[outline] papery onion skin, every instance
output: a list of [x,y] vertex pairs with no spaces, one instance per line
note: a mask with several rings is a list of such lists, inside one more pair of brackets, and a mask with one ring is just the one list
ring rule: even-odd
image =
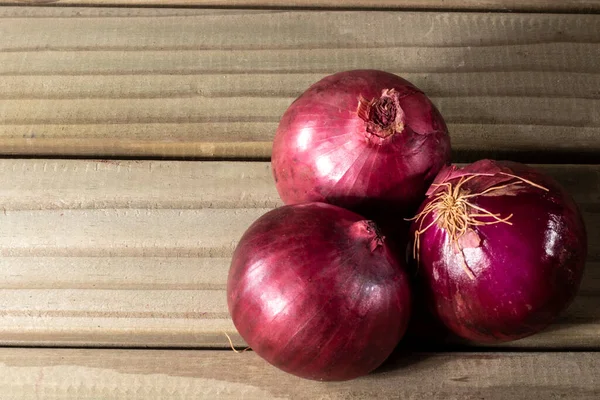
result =
[[287,372],[308,379],[334,381],[347,380],[365,375],[377,367],[389,356],[404,334],[410,315],[411,298],[408,278],[402,265],[391,255],[373,223],[350,211],[325,203],[310,203],[280,207],[269,212],[257,220],[243,235],[234,253],[228,279],[227,292],[229,310],[235,325],[242,337],[257,354],[273,365]]
[[[446,125],[441,115],[426,95],[411,83],[393,74],[376,70],[354,70],[329,75],[311,86],[291,104],[282,117],[275,136],[272,153],[272,169],[280,197],[287,204],[315,201],[331,203],[350,209],[371,218],[392,211],[402,214],[413,212],[422,201],[426,190],[440,169],[450,161],[450,140]],[[388,123],[390,127],[372,134],[377,127]],[[366,103],[381,100],[370,106],[371,114],[365,112]],[[359,99],[364,109],[359,112]]]
[[[469,248],[468,239],[463,242],[464,261],[474,276],[469,277],[458,251],[450,242],[448,232],[435,224],[419,236],[418,268],[421,287],[429,299],[432,310],[451,331],[462,338],[481,343],[498,343],[519,339],[539,332],[551,323],[572,301],[578,291],[584,268],[587,251],[587,237],[582,217],[573,199],[554,179],[531,167],[514,162],[482,160],[460,169],[454,167],[444,169],[437,178],[420,210],[435,199],[435,193],[445,188],[436,184],[458,181],[461,175],[472,173],[487,173],[493,175],[474,178],[462,186],[470,193],[481,193],[497,175],[497,171],[503,171],[528,180],[547,189],[543,190],[528,184],[522,184],[519,192],[511,195],[479,196],[469,198],[471,203],[503,218],[513,214],[508,220],[512,225],[501,223],[473,227],[481,242]],[[413,221],[411,233],[432,223],[436,215],[433,211],[423,219],[422,224]]]

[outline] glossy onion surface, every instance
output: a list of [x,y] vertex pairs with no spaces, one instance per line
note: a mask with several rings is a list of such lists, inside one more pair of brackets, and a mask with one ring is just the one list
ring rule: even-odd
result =
[[571,303],[579,287],[585,263],[587,244],[586,234],[582,218],[574,201],[554,179],[531,167],[516,163],[482,160],[463,168],[447,167],[438,176],[428,193],[428,198],[421,207],[419,217],[412,225],[422,289],[429,299],[432,310],[451,331],[464,338],[479,342],[500,342],[518,339],[538,332],[552,322],[555,317]]
[[227,293],[229,310],[234,323],[240,334],[257,354],[276,367],[301,377],[318,380],[348,380],[369,373],[385,360],[401,339],[406,329],[410,312],[410,289],[404,268],[391,255],[373,223],[350,211],[322,202],[279,207],[260,218],[245,232],[234,253],[228,279]]
[[290,105],[282,117],[274,141],[272,155],[272,166],[277,188],[281,198],[287,204],[315,201],[331,203],[353,210],[371,218],[384,213],[416,209],[423,199],[427,188],[441,168],[450,161],[450,141],[446,125],[441,115],[425,94],[409,82],[393,74],[375,70],[357,70],[337,73],[326,77],[313,85]]

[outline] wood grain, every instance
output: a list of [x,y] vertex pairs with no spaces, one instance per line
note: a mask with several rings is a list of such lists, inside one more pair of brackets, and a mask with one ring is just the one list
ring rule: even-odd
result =
[[600,55],[600,15],[399,12],[226,10],[1,7],[0,12],[0,116],[0,154],[22,155],[267,159],[279,118],[296,96],[321,77],[344,69],[377,68],[403,75],[427,92],[443,113],[450,128],[457,161],[465,161],[483,157],[504,158],[543,163],[594,162],[600,153],[600,69],[595,61]]
[[15,399],[52,399],[73,398],[136,399],[160,398],[181,399],[342,399],[396,398],[407,399],[468,399],[504,400],[531,399],[532,393],[541,398],[558,398],[597,399],[600,392],[600,355],[596,353],[468,353],[443,354],[427,353],[394,356],[381,368],[368,376],[349,382],[319,382],[303,380],[278,370],[262,360],[253,352],[238,354],[228,351],[95,350],[45,349],[5,349],[0,349],[0,388],[5,396]]
[[509,11],[550,11],[573,12],[588,12],[600,10],[599,0],[565,0],[558,2],[550,0],[447,0],[345,0],[341,1],[331,0],[16,0],[3,0],[7,4],[48,5],[100,5],[125,6],[148,5],[171,6],[199,6],[222,7],[256,7],[299,8],[303,7],[316,8],[336,8],[345,9],[358,8],[363,9],[367,8],[376,9],[430,9],[453,10],[486,10]]
[[[237,345],[244,345],[228,317],[225,290],[230,255],[239,237],[256,218],[281,203],[274,188],[269,163],[246,162],[106,161],[72,160],[6,160],[0,160],[0,178],[3,183],[0,193],[0,272],[0,345],[98,346],[228,347],[225,331]],[[590,240],[589,262],[579,297],[551,328],[538,335],[512,343],[506,346],[564,349],[600,347],[600,166],[546,165],[540,167],[560,181],[580,205],[585,217]]]

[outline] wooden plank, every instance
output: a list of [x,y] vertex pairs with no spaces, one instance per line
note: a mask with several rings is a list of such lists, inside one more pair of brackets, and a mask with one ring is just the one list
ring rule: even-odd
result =
[[533,393],[540,398],[558,398],[597,399],[600,392],[600,353],[466,353],[444,354],[428,353],[394,356],[377,371],[367,376],[348,382],[319,382],[304,380],[280,371],[269,365],[252,352],[237,354],[230,351],[189,351],[69,349],[0,349],[0,388],[4,394],[12,399],[100,398],[105,399],[146,399],[150,398],[195,399],[352,399],[389,398],[414,399],[471,399],[504,400],[530,399]]
[[[244,345],[227,314],[225,290],[230,255],[238,239],[251,222],[268,210],[281,204],[274,187],[268,163],[244,162],[93,161],[85,160],[0,160],[0,200],[3,210],[0,214],[0,332],[1,345],[209,347],[228,347],[225,332],[232,337],[236,345]],[[540,334],[508,345],[526,348],[600,348],[600,241],[600,166],[539,166],[559,180],[580,204],[585,216],[590,238],[590,256],[580,295],[572,306],[551,328]]]
[[265,159],[270,156],[271,142],[280,116],[297,95],[326,74],[353,68],[379,68],[405,76],[426,91],[444,114],[450,128],[457,161],[466,161],[482,157],[509,158],[532,162],[594,162],[600,152],[600,90],[600,69],[595,61],[600,54],[599,15],[323,11],[217,10],[175,9],[1,7],[0,12],[0,128],[0,154],[98,156],[172,157]]
[[0,192],[0,203],[3,209],[8,211],[66,209],[121,209],[134,208],[145,209],[260,208],[272,208],[281,204],[275,188],[269,163],[185,162],[102,160],[97,161],[79,160],[14,160],[0,159],[0,178],[3,182]]
[[346,0],[342,1],[330,0],[15,0],[14,0],[3,0],[7,4],[48,5],[91,5],[114,6],[154,5],[163,6],[198,6],[221,7],[262,7],[287,8],[331,8],[350,9],[354,8],[387,9],[412,9],[471,10],[522,11],[591,12],[600,10],[600,4],[598,0],[565,0],[558,2],[550,0],[468,0],[368,0]]

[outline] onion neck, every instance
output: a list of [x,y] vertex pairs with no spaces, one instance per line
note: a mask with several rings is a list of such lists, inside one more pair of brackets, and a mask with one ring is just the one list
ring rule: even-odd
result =
[[384,245],[384,241],[385,237],[381,233],[375,222],[368,220],[361,220],[354,223],[350,226],[350,231],[352,236],[356,238],[362,238],[366,242],[368,247],[371,252],[373,252],[378,248]]
[[359,97],[359,101],[357,109],[357,114],[366,124],[365,128],[368,136],[374,136],[381,139],[386,139],[402,132],[405,126],[405,114],[399,104],[400,94],[394,89],[385,89],[382,93],[381,97],[369,100],[361,96]]

